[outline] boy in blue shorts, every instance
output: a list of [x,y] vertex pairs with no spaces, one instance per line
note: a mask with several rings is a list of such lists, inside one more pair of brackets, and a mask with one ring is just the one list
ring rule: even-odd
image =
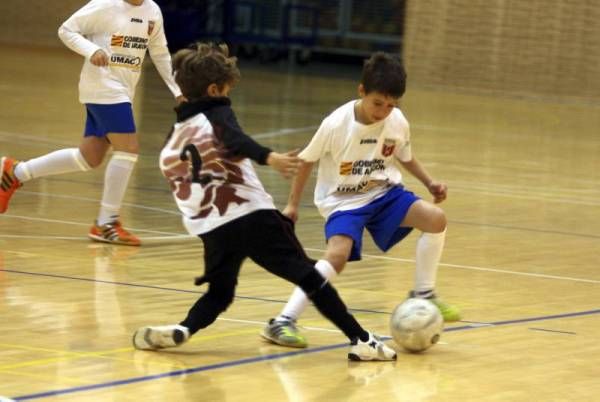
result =
[[[446,218],[442,209],[406,190],[402,184],[402,174],[396,165],[397,161],[424,185],[433,196],[434,203],[442,202],[447,196],[447,186],[433,179],[412,153],[410,141],[409,124],[397,105],[405,91],[406,75],[400,60],[379,51],[364,63],[361,83],[358,88],[360,99],[347,102],[326,117],[309,144],[299,155],[303,162],[293,182],[284,214],[296,222],[302,192],[315,162],[320,161],[314,197],[315,204],[326,221],[325,228],[327,247],[324,257],[315,266],[323,276],[330,280],[342,271],[347,261],[361,260],[362,234],[366,227],[375,243],[382,251],[386,251],[399,242],[415,228],[422,232],[417,241],[415,287],[408,295],[428,299],[437,305],[446,321],[457,321],[461,317],[458,309],[441,301],[434,292],[437,270],[444,244],[446,229]],[[307,345],[306,339],[298,332],[295,323],[308,304],[308,300],[300,288],[296,288],[280,315],[269,322],[261,335],[268,340],[284,346],[303,347]]]
[[139,148],[132,108],[135,89],[141,73],[143,60],[148,51],[159,73],[178,102],[182,100],[181,92],[171,75],[171,60],[164,32],[162,15],[159,6],[151,0],[91,0],[62,24],[58,31],[59,37],[67,47],[85,57],[79,84],[79,101],[86,106],[87,117],[83,139],[78,148],[61,149],[30,160],[21,162],[9,157],[3,157],[0,161],[0,213],[4,213],[13,194],[22,184],[32,179],[59,174],[89,170],[100,166],[110,148],[114,151],[106,168],[102,200],[98,216],[88,235],[94,241],[135,246],[140,246],[140,240],[121,226],[119,213],[130,176],[137,161]]

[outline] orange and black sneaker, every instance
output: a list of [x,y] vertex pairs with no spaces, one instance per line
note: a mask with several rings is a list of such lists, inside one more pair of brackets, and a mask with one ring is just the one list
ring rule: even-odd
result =
[[13,194],[22,184],[17,178],[14,173],[14,169],[18,162],[18,161],[8,157],[2,157],[0,161],[0,213],[4,213],[7,210],[9,201]]
[[88,235],[89,238],[95,241],[114,244],[134,246],[140,246],[141,244],[139,238],[129,232],[122,227],[121,223],[117,220],[103,225],[99,225],[95,222]]

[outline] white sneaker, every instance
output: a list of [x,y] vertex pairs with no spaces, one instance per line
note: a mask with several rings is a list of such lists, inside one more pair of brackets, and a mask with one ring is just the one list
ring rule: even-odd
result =
[[369,332],[369,339],[365,343],[358,338],[353,339],[350,345],[347,359],[355,361],[387,361],[396,360],[396,352],[385,344],[378,336]]
[[133,336],[133,345],[136,349],[143,350],[153,350],[178,346],[179,345],[187,341],[189,337],[189,328],[179,325],[167,325],[165,326],[152,326],[142,327],[136,330]]

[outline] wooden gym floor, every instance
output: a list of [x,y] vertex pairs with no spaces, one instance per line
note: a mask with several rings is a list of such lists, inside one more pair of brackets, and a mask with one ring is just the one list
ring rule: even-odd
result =
[[[247,261],[242,271],[235,304],[211,327],[197,334],[184,347],[158,353],[134,351],[129,338],[139,325],[177,323],[202,291],[191,283],[203,270],[201,241],[185,235],[171,196],[157,168],[157,153],[173,119],[171,98],[151,66],[147,67],[135,105],[142,145],[140,159],[130,183],[123,210],[124,222],[146,241],[140,249],[90,243],[85,236],[97,212],[104,170],[45,178],[27,183],[14,197],[8,211],[0,217],[0,395],[20,400],[75,401],[591,401],[599,399],[600,263],[600,115],[598,105],[571,104],[542,100],[409,88],[401,106],[412,125],[413,149],[431,172],[449,185],[449,198],[443,205],[449,219],[447,242],[438,276],[438,293],[464,310],[464,321],[447,326],[441,344],[421,355],[400,352],[397,363],[351,363],[346,360],[346,339],[310,307],[300,322],[311,346],[305,350],[292,350],[263,343],[258,334],[266,320],[279,312],[293,287]],[[81,60],[65,50],[3,46],[0,61],[0,154],[26,159],[78,144],[83,125],[83,109],[77,102],[77,84]],[[259,68],[242,61],[243,80],[231,95],[242,126],[262,143],[280,151],[304,146],[325,114],[355,95],[358,70],[320,76],[316,65],[289,71],[284,65]],[[413,285],[415,233],[385,255],[366,240],[364,261],[351,264],[334,283],[363,326],[387,336],[389,313]],[[322,221],[312,204],[311,190],[306,192],[297,231],[310,256],[319,257],[324,248]],[[265,167],[257,170],[280,208],[284,205],[290,184]],[[424,188],[408,177],[405,184],[425,198]]]

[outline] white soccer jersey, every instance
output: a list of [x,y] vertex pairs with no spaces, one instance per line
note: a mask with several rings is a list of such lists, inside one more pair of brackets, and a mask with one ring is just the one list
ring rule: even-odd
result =
[[[163,21],[160,9],[154,1],[146,0],[139,6],[132,5],[123,0],[92,0],[72,15],[59,29],[59,36],[66,46],[85,57],[79,84],[79,97],[81,103],[110,104],[133,101],[136,86],[139,79],[143,61],[147,49],[159,73],[175,97],[181,95],[181,91],[176,84],[172,75],[171,61],[163,28]],[[100,48],[109,56],[109,67],[99,67],[92,64],[89,59]]]
[[265,191],[249,158],[233,158],[227,156],[227,152],[215,135],[211,124],[204,114],[198,114],[182,122],[175,124],[173,133],[160,154],[160,168],[169,182],[176,202],[183,215],[183,223],[190,234],[199,235],[210,231],[228,222],[257,210],[266,209],[276,209],[272,197]]
[[400,110],[396,107],[387,118],[374,124],[366,125],[356,122],[354,110],[356,99],[341,106],[324,119],[321,125],[309,144],[298,156],[309,163],[319,161],[318,176],[314,196],[314,201],[322,216],[326,218],[335,211],[359,208],[367,204],[384,193],[388,186],[402,183],[402,175],[395,160],[410,161],[412,157],[408,122]]

